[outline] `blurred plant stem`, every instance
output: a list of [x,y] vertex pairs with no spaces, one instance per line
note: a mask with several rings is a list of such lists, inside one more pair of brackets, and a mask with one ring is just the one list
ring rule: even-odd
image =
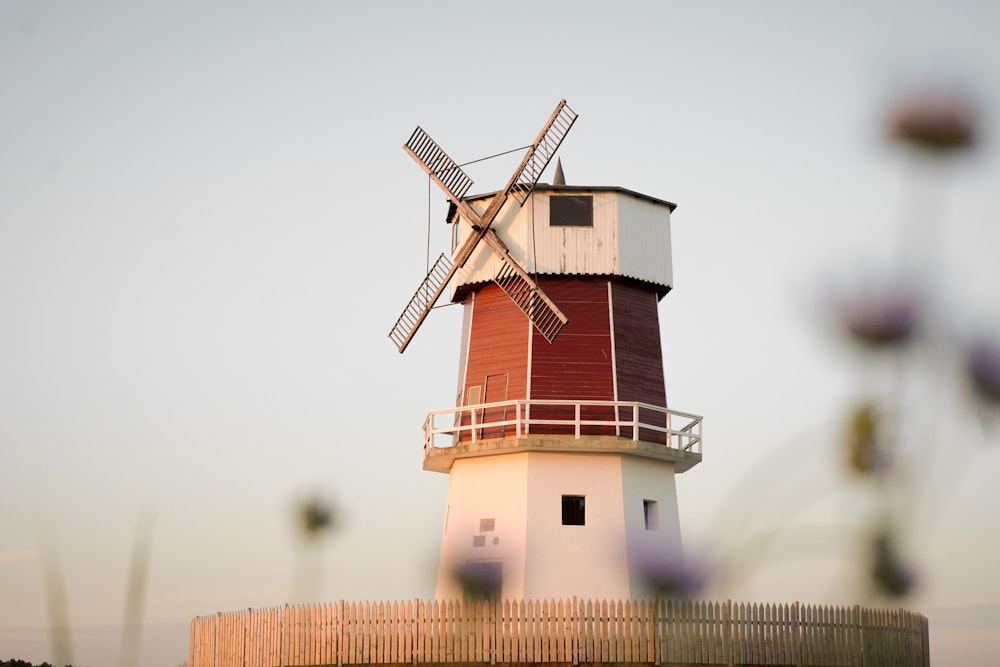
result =
[[333,502],[317,492],[298,500],[294,506],[294,522],[298,538],[298,551],[292,588],[292,598],[299,602],[311,602],[322,585],[323,569],[323,558],[327,541],[336,528],[336,514]]
[[46,605],[54,663],[58,665],[72,665],[72,646],[68,604],[65,584],[56,542],[52,529],[46,521],[40,519],[36,524],[36,535],[41,559],[43,587],[45,591]]
[[[39,519],[36,523],[36,534],[41,560],[51,645],[55,665],[72,665],[72,642],[68,600],[63,572],[53,531],[46,521]],[[136,667],[139,663],[139,652],[146,587],[148,580],[153,531],[153,512],[148,509],[140,514],[129,564],[129,574],[126,588],[124,618],[120,663],[122,667]]]
[[139,651],[140,647],[144,605],[152,548],[154,517],[153,510],[148,508],[140,514],[130,559],[130,567],[126,590],[121,655],[121,667],[133,667],[139,664]]

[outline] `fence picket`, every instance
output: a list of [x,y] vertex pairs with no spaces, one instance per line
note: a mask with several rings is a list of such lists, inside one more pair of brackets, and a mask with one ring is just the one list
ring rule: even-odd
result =
[[426,651],[426,639],[429,634],[427,627],[428,602],[419,601],[414,604],[416,615],[416,623],[414,629],[414,653],[415,657],[414,662],[428,662],[428,657]]
[[779,643],[779,612],[778,605],[769,602],[766,606],[765,651],[765,656],[766,664],[778,664]]
[[511,656],[512,661],[523,662],[527,662],[527,641],[525,620],[526,614],[526,603],[523,599],[517,602],[516,625],[516,643],[512,644],[517,654]]

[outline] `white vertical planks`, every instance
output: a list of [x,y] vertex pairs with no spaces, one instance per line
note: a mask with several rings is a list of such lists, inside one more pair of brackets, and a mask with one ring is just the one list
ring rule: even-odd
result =
[[930,667],[927,617],[904,610],[837,607],[674,600],[572,600],[467,601],[343,602],[223,612],[194,619],[190,628],[189,667],[249,667],[442,663],[486,664],[509,663],[601,663],[719,665],[787,665],[847,667],[878,665]]

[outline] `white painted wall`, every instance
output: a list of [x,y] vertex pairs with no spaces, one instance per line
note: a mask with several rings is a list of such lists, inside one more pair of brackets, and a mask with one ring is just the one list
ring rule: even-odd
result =
[[[526,522],[528,453],[507,454],[455,460],[449,475],[446,514],[442,537],[437,583],[435,596],[440,599],[462,597],[462,590],[451,574],[454,568],[463,566],[468,560],[502,560],[503,566],[504,596],[519,597],[523,589]],[[495,518],[495,531],[480,533],[480,519]],[[473,547],[473,538],[478,535],[485,536],[485,547]]]
[[[622,473],[625,514],[624,516],[630,579],[630,592],[632,597],[646,597],[653,591],[649,575],[660,576],[681,572],[683,556],[674,469],[674,463],[622,456]],[[646,529],[643,507],[644,499],[656,501],[657,527]]]
[[619,275],[637,278],[660,285],[673,286],[672,268],[671,225],[669,207],[657,204],[626,193],[619,193],[616,197],[618,224],[618,269]]
[[[625,455],[533,452],[521,452],[457,460],[450,471],[446,520],[443,533],[436,596],[440,599],[462,596],[462,591],[450,572],[470,560],[503,561],[503,598],[623,598],[643,596],[647,590],[637,556],[664,558],[666,562],[679,561],[681,550],[673,464]],[[582,526],[562,526],[562,495],[583,495],[586,499],[586,523]],[[643,517],[643,498],[658,501],[659,529],[647,531]],[[480,533],[480,519],[495,518],[495,531]],[[485,535],[485,546],[473,547],[474,536]]]
[[[572,194],[591,194],[593,198],[593,227],[549,227],[549,210],[550,192],[536,192],[516,221],[516,227],[510,231],[511,235],[523,235],[523,245],[530,248],[533,240],[538,273],[546,274],[581,274],[614,275],[618,273],[618,235],[620,219],[616,202],[618,195],[611,191],[595,191],[591,193],[577,192]],[[527,256],[524,261],[529,262],[533,257]]]
[[[592,194],[594,198],[594,227],[549,227],[549,190],[537,190],[522,208],[509,203],[492,225],[514,259],[531,273],[570,275],[607,275],[634,278],[668,288],[673,285],[670,236],[670,207],[664,203],[642,198],[624,190],[597,187],[592,190],[574,190],[572,194]],[[458,273],[451,287],[453,296],[457,286],[491,281],[500,267],[489,247],[482,243],[467,263]],[[463,243],[472,228],[465,222],[459,222],[458,244]],[[474,209],[482,213],[490,199],[470,202]]]
[[[528,517],[525,592],[529,598],[619,598],[628,597],[628,574],[626,564],[621,465],[621,456],[562,453],[539,453],[534,455],[529,471]],[[582,526],[563,526],[561,522],[561,498],[563,494],[582,495],[586,497],[586,524]]]

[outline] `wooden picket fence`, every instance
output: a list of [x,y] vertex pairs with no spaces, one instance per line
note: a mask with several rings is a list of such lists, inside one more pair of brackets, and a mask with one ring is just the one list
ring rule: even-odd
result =
[[189,667],[253,667],[441,663],[517,663],[701,665],[770,665],[850,667],[929,667],[928,621],[924,615],[900,609],[886,610],[857,607],[826,607],[791,604],[754,604],[676,600],[572,601],[469,602],[456,601],[346,602],[240,610],[195,618],[191,625]]

